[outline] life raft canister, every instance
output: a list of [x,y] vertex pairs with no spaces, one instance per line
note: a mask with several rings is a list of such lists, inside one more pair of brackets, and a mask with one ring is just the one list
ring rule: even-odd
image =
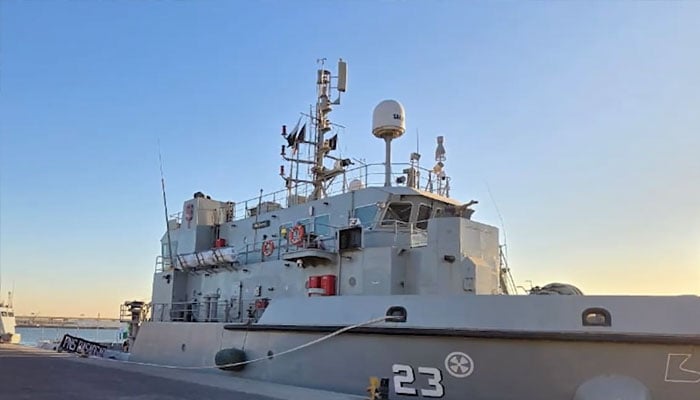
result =
[[303,225],[295,225],[290,231],[288,237],[289,242],[294,245],[298,246],[302,244],[305,232],[304,227]]
[[266,240],[262,245],[262,254],[267,257],[271,256],[273,253],[275,248],[274,243],[272,240]]

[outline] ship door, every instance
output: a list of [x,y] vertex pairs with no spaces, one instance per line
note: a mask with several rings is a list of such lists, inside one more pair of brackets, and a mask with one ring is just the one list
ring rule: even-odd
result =
[[236,321],[240,320],[241,316],[241,309],[242,301],[241,296],[242,290],[242,282],[238,281],[234,282],[233,281],[231,300],[228,316],[228,321]]

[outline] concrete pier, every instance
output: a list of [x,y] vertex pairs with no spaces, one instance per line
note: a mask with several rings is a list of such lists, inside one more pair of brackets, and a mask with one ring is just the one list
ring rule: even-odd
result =
[[15,400],[95,400],[202,400],[213,399],[251,400],[359,400],[363,397],[235,378],[226,374],[145,366],[104,359],[82,358],[72,354],[59,353],[16,345],[0,344],[0,399]]

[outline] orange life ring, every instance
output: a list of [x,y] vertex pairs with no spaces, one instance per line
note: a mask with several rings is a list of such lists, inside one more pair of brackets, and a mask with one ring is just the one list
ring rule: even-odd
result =
[[275,248],[274,243],[272,240],[268,240],[264,242],[263,241],[262,250],[262,254],[267,257],[271,256],[273,253]]
[[303,225],[295,225],[290,231],[288,235],[288,239],[291,244],[298,246],[302,244],[303,242],[305,232],[304,227]]

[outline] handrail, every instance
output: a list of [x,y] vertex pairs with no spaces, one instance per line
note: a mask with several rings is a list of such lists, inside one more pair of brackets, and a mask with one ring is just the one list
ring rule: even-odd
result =
[[[295,204],[294,201],[307,198],[313,191],[313,184],[302,182],[288,189],[283,189],[239,202],[234,202],[234,220],[239,220],[253,216],[259,205],[268,206],[267,210],[272,211],[275,207],[282,208],[304,203],[304,201]],[[350,191],[350,183],[357,179],[365,187],[383,187],[385,175],[383,163],[372,163],[362,165],[345,171],[327,186],[326,191],[328,196],[344,193]],[[445,196],[446,192],[444,185],[437,177],[434,171],[420,167],[415,167],[408,163],[392,163],[392,179],[394,183],[398,177],[406,177],[405,169],[414,168],[419,174],[417,184],[413,188]],[[393,172],[396,167],[401,172]]]
[[[212,297],[203,296],[198,300],[164,303],[148,303],[149,311],[148,320],[160,322],[167,321],[192,322],[230,322],[241,321],[249,319],[258,319],[269,301],[269,298],[259,297],[233,297],[229,299],[219,300],[213,300]],[[264,306],[260,308],[257,306],[259,302],[263,302]]]
[[[333,226],[324,224],[322,225],[330,228],[330,234],[323,236],[318,236],[312,240],[310,234],[314,234],[314,232],[306,232],[302,245],[298,246],[288,242],[287,238],[277,236],[271,239],[255,241],[233,249],[237,255],[237,260],[236,265],[240,266],[270,260],[277,260],[282,259],[283,254],[291,251],[295,251],[304,248],[310,248],[321,249],[330,252],[337,252],[337,235],[334,233],[340,228]],[[155,273],[161,273],[171,268],[171,260],[167,257],[160,255],[155,259]],[[273,240],[274,248],[273,254],[265,257],[262,253],[263,244],[268,240]],[[179,254],[175,256],[175,264],[184,268],[179,258],[202,252]],[[206,268],[202,266],[203,267],[185,268],[189,270],[200,270]],[[203,252],[214,249],[202,250]]]

